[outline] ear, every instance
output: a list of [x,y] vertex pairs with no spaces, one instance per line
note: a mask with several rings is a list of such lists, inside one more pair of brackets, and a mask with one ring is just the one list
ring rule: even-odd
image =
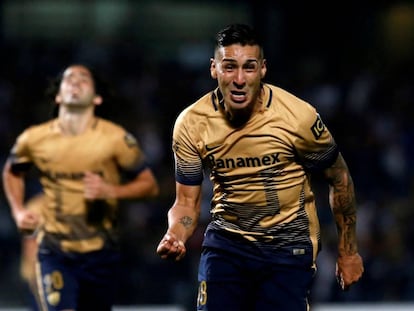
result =
[[215,60],[213,59],[215,58],[211,58],[210,61],[210,72],[211,76],[213,79],[217,79],[216,64]]
[[267,70],[267,62],[265,58],[262,63],[262,66],[260,70],[261,79],[263,79],[265,77]]
[[60,104],[62,99],[62,98],[58,93],[55,97],[55,102],[56,104]]
[[95,105],[97,106],[102,104],[103,100],[103,98],[101,96],[97,95],[95,95],[95,97],[93,99],[94,106]]

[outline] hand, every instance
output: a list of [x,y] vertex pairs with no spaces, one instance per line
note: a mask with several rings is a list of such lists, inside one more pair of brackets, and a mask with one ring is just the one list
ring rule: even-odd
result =
[[364,271],[363,262],[361,256],[357,253],[353,255],[342,255],[338,257],[336,267],[336,275],[338,283],[343,290],[348,290],[350,286],[358,281],[361,277]]
[[23,209],[16,210],[14,213],[14,217],[16,224],[16,225],[20,232],[24,233],[25,234],[31,234],[36,230],[40,223],[40,217],[38,214],[26,209],[22,208]]
[[179,240],[175,235],[171,233],[167,233],[160,242],[157,248],[157,252],[161,257],[163,259],[173,259],[177,261],[181,260],[185,255],[186,253],[186,249],[183,241]]
[[108,183],[98,174],[90,172],[85,172],[85,175],[83,179],[84,185],[84,193],[85,199],[90,200],[102,199],[106,199],[111,197],[112,190],[112,186]]

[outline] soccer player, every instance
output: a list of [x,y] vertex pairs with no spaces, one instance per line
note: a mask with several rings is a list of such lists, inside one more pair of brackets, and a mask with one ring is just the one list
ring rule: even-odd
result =
[[[95,107],[102,104],[104,91],[99,77],[87,66],[75,64],[67,67],[59,78],[54,99],[59,108],[57,117],[42,124],[29,127],[19,135],[3,168],[3,177],[4,189],[17,227],[22,231],[37,229],[39,270],[38,282],[41,286],[41,301],[43,310],[78,310],[92,310],[109,311],[114,303],[119,262],[120,262],[117,201],[121,199],[139,199],[150,198],[158,195],[159,189],[157,181],[150,167],[146,165],[144,154],[135,138],[122,127],[95,114]],[[45,204],[39,215],[23,207],[25,183],[25,174],[33,164],[40,171],[40,179],[45,195]],[[42,221],[39,227],[40,216]]]
[[217,80],[219,86],[182,111],[175,122],[173,133],[173,149],[175,158],[176,198],[168,213],[168,228],[156,249],[161,258],[179,260],[186,254],[185,243],[193,233],[198,223],[200,212],[201,188],[204,168],[208,169],[213,186],[213,195],[211,203],[211,219],[205,233],[199,267],[197,310],[222,311],[309,310],[308,299],[312,281],[316,271],[316,257],[320,248],[320,229],[310,179],[311,173],[320,171],[325,177],[330,190],[330,203],[338,230],[337,276],[343,290],[358,281],[363,272],[363,261],[358,253],[356,233],[356,207],[353,183],[346,164],[335,141],[314,107],[279,87],[263,82],[266,72],[266,62],[261,45],[253,29],[246,25],[233,24],[218,32],[214,56],[211,60],[210,71],[212,78]]

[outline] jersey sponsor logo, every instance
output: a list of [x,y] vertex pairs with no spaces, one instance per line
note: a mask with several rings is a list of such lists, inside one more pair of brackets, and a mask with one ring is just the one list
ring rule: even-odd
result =
[[[55,172],[48,170],[42,172],[42,175],[50,179],[55,180],[63,179],[76,180],[80,180],[84,178],[85,174],[84,172]],[[96,174],[103,176],[103,172],[93,172]]]
[[221,158],[217,159],[212,155],[208,156],[208,160],[209,160],[212,167],[219,168],[228,168],[251,167],[255,167],[268,166],[276,164],[280,162],[279,153],[272,153],[274,154],[267,155],[260,157],[245,157],[225,158]]
[[318,140],[321,136],[325,129],[325,126],[320,117],[318,113],[315,123],[312,125],[311,130],[315,138],[316,139]]

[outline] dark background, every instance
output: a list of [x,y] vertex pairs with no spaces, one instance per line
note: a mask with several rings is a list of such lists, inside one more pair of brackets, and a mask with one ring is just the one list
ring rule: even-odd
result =
[[[313,104],[318,110],[340,146],[354,179],[358,203],[358,232],[360,252],[364,258],[366,271],[361,281],[346,293],[340,292],[335,283],[336,234],[327,199],[326,185],[315,179],[315,189],[322,228],[323,249],[318,259],[319,269],[312,295],[312,302],[381,302],[414,301],[413,227],[413,148],[414,126],[412,108],[414,101],[413,75],[414,53],[414,1],[334,1],[327,3],[315,1],[202,1],[176,0],[116,1],[2,0],[0,7],[0,157],[4,161],[17,135],[29,125],[47,120],[52,106],[45,100],[44,93],[50,79],[70,63],[81,62],[92,64],[111,82],[115,97],[99,108],[98,113],[121,124],[137,136],[151,163],[162,189],[161,198],[152,202],[123,202],[122,207],[122,223],[124,259],[118,305],[177,304],[192,310],[196,294],[196,273],[203,230],[208,217],[209,189],[206,181],[202,220],[199,229],[188,244],[188,255],[182,263],[163,262],[154,252],[166,226],[166,213],[174,199],[173,161],[170,148],[172,127],[177,114],[185,107],[216,85],[209,75],[209,60],[213,53],[214,34],[228,23],[241,22],[252,24],[263,36],[268,67],[267,81],[282,87]],[[20,240],[2,192],[0,199],[0,306],[24,305],[28,290],[19,276]],[[37,189],[36,183],[29,181],[29,195]]]

